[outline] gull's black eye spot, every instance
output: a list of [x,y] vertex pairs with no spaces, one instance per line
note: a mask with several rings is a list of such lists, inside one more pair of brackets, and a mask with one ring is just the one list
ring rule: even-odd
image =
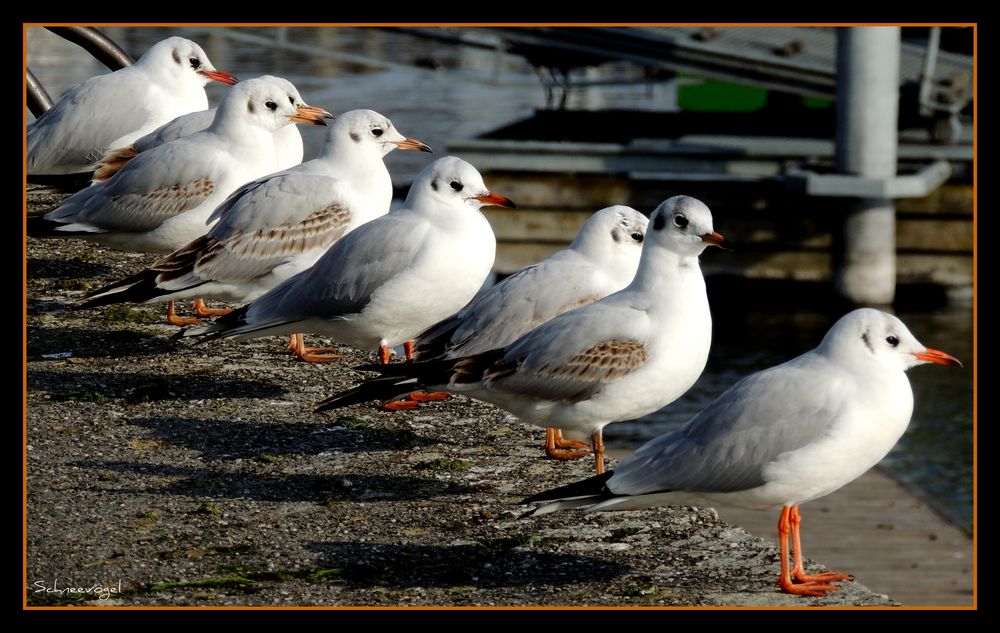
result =
[[293,96],[289,95],[288,98],[291,105],[295,106],[295,101]]
[[634,232],[636,233],[632,233],[630,237],[635,241],[640,242],[642,242],[644,237],[642,233]]
[[380,128],[373,128],[370,133],[376,137],[379,137],[383,135],[384,131]]
[[687,228],[689,221],[685,216],[681,215],[676,215],[673,220],[676,227],[683,229]]
[[462,190],[464,186],[463,184],[457,181],[451,181],[450,185],[452,189],[458,192],[462,191]]
[[886,337],[885,342],[888,344],[892,347],[896,347],[899,343],[899,339],[897,337],[893,336],[889,335],[891,336]]
[[269,100],[265,102],[265,107],[273,111],[277,109],[277,105],[274,101],[270,100]]
[[201,64],[201,61],[196,57],[191,57],[190,59],[189,57],[189,62],[192,68],[196,69],[200,68]]

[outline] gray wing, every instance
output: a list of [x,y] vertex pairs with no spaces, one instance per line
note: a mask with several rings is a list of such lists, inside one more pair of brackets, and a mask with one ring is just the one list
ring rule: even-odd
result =
[[[102,157],[112,142],[144,125],[149,115],[144,109],[135,107],[121,108],[120,95],[133,91],[137,93],[146,92],[145,87],[140,85],[138,75],[131,74],[116,74],[111,80],[112,74],[93,77],[67,91],[51,109],[27,128],[28,173],[67,173],[87,171]],[[107,89],[112,84],[115,90]]]
[[459,323],[442,351],[449,357],[465,356],[508,345],[532,329],[567,311],[593,302],[603,297],[611,290],[598,283],[598,276],[589,262],[572,251],[562,251],[556,255],[505,279],[466,307],[457,315]]
[[788,362],[742,379],[681,428],[646,443],[619,466],[608,483],[609,490],[617,494],[635,495],[676,490],[696,492],[732,492],[764,485],[763,468],[784,453],[801,448],[825,434],[843,413],[852,396],[851,383],[836,372],[817,372],[816,368],[823,360],[816,355],[806,354]]
[[642,368],[648,360],[646,345],[647,318],[645,314],[624,306],[599,302],[559,315],[523,336],[509,347],[501,362],[484,373],[482,383],[487,388],[552,401],[571,403],[581,401],[594,396],[606,385]]
[[221,158],[200,145],[187,142],[192,136],[141,153],[128,162],[114,178],[82,190],[64,201],[58,208],[46,215],[46,219],[70,223],[79,223],[105,231],[142,232],[154,229],[168,219],[201,205],[214,191],[216,183],[226,168]]
[[137,152],[142,152],[152,148],[208,128],[214,120],[216,109],[211,109],[188,113],[178,117],[162,125],[134,142],[133,146]]
[[245,185],[222,204],[216,212],[221,218],[208,234],[205,248],[193,270],[200,279],[222,281],[249,281],[269,273],[277,266],[300,254],[327,248],[345,235],[353,220],[351,209],[339,194],[336,179],[314,174],[282,173]]
[[311,268],[290,278],[251,304],[245,317],[249,325],[288,323],[310,318],[333,319],[357,314],[368,304],[374,292],[410,267],[420,250],[430,225],[421,219],[391,213],[360,226],[335,243]]

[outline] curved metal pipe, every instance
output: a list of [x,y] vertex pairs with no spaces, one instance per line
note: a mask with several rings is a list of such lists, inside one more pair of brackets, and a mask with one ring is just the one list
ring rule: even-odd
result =
[[84,27],[72,26],[70,27],[45,27],[51,32],[82,47],[98,60],[113,71],[133,64],[135,60],[104,33],[93,27]]
[[51,108],[53,104],[53,100],[29,68],[26,73],[27,106],[36,119],[40,117]]

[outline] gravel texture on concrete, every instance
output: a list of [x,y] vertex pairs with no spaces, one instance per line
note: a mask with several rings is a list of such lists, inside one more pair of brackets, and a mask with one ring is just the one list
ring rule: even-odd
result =
[[[493,406],[459,397],[399,413],[362,405],[316,415],[311,408],[324,397],[365,378],[351,367],[374,360],[374,354],[342,347],[342,361],[317,366],[294,360],[279,337],[194,345],[163,322],[164,306],[115,306],[75,312],[70,305],[85,292],[142,268],[153,256],[115,252],[79,240],[27,240],[27,605],[265,605],[752,606],[893,605],[891,600],[851,581],[822,599],[779,593],[777,544],[720,521],[714,510],[679,507],[586,515],[576,510],[531,518],[519,501],[530,494],[591,475],[592,461],[559,462],[543,458],[544,429],[520,423]],[[115,589],[103,596],[43,590],[97,586]],[[31,195],[31,213],[50,207],[58,198]]]

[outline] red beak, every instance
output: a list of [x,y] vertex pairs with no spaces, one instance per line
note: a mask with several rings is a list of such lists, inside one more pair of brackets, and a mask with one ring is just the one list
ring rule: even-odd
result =
[[921,360],[943,365],[952,366],[962,366],[961,362],[956,358],[944,352],[935,349],[927,348],[925,352],[912,354],[917,358]]
[[703,241],[711,245],[717,246],[721,246],[722,243],[725,242],[725,237],[721,234],[717,232],[713,232],[711,233],[707,233],[700,236]]
[[198,73],[213,80],[229,85],[234,85],[239,82],[239,79],[233,75],[223,71],[215,70],[210,71],[208,70],[200,70]]
[[507,198],[493,193],[487,193],[485,194],[474,197],[487,205],[492,205],[510,208],[517,208],[514,202]]

